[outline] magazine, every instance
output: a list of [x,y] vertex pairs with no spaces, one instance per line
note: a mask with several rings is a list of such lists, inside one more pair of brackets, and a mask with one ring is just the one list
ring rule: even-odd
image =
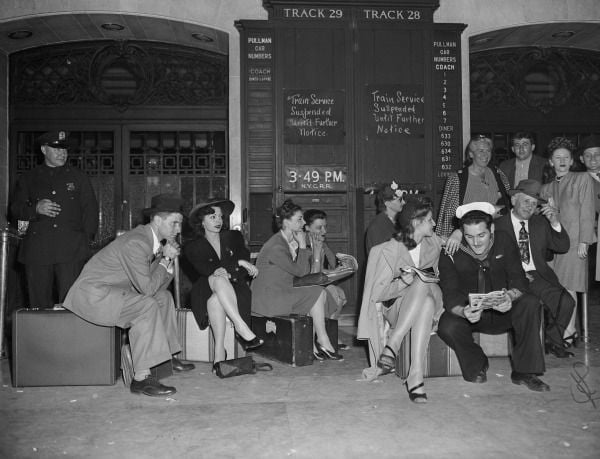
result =
[[412,272],[420,278],[424,282],[429,282],[427,283],[435,282],[439,282],[439,277],[431,270],[423,269],[410,266],[412,267],[402,268],[402,272]]
[[505,291],[494,291],[487,293],[469,293],[469,303],[471,308],[484,310],[489,309],[493,309],[504,302],[506,298],[505,295]]
[[358,265],[357,260],[351,255],[337,253],[336,257],[340,263],[335,269],[325,269],[318,273],[312,273],[299,277],[295,277],[293,283],[294,287],[298,287],[316,285],[324,286],[348,277],[358,270]]
[[346,268],[350,268],[354,271],[358,271],[358,263],[355,257],[351,255],[347,254],[340,253],[336,253],[336,257],[338,261],[338,262],[341,266]]

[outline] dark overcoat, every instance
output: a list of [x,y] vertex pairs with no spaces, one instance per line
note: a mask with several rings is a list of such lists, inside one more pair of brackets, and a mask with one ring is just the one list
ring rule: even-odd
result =
[[220,267],[225,268],[230,275],[230,280],[236,294],[239,313],[246,323],[250,324],[251,312],[251,293],[248,283],[248,274],[245,268],[239,266],[238,261],[243,260],[250,261],[250,254],[242,235],[239,231],[224,230],[219,233],[221,248],[221,254],[217,254],[212,246],[205,237],[201,236],[185,244],[183,250],[185,258],[193,267],[197,275],[191,290],[191,308],[201,329],[205,329],[209,324],[207,308],[207,301],[213,293],[208,281],[209,276]]
[[[89,179],[82,171],[69,166],[57,167],[53,168],[43,164],[23,175],[18,181],[11,207],[11,213],[13,217],[20,220],[29,221],[29,226],[20,247],[18,258],[21,263],[37,265],[50,265],[60,263],[68,263],[87,259],[91,255],[89,244],[97,230],[99,218],[97,201]],[[36,213],[36,204],[43,199],[49,199],[61,205],[61,212],[55,217],[50,217]]]
[[[536,270],[540,276],[553,285],[560,285],[559,281],[554,271],[551,269],[546,260],[546,249],[556,253],[564,253],[568,251],[570,243],[568,234],[561,224],[561,232],[554,231],[545,217],[538,215],[534,215],[528,220],[530,251]],[[518,244],[511,220],[511,215],[507,214],[495,220],[496,231],[502,231],[508,234],[515,245],[518,247]]]

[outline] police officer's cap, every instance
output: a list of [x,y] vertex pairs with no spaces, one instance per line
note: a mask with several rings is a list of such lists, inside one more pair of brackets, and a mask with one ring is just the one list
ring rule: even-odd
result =
[[56,148],[66,149],[71,146],[68,140],[68,131],[50,131],[45,133],[38,138],[38,141],[41,146],[47,145],[51,147]]

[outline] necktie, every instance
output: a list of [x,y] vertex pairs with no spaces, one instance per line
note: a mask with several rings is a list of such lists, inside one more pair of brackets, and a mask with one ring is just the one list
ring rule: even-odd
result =
[[518,243],[519,247],[520,255],[522,263],[527,264],[530,262],[529,239],[529,235],[525,227],[525,222],[521,220],[521,228],[519,232],[519,239]]
[[477,272],[478,277],[477,282],[478,280],[478,293],[487,293],[488,291],[487,273],[489,268],[489,263],[486,259],[478,262],[478,274]]

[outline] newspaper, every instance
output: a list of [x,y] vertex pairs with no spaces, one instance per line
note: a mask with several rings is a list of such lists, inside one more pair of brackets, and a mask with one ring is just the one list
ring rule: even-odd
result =
[[340,253],[336,253],[336,257],[339,263],[339,265],[334,269],[321,271],[328,276],[329,283],[337,281],[348,277],[354,273],[358,270],[358,263],[355,257],[351,255],[347,254]]
[[484,310],[489,309],[493,309],[504,302],[506,298],[505,291],[494,291],[487,293],[469,293],[469,303],[471,308]]

